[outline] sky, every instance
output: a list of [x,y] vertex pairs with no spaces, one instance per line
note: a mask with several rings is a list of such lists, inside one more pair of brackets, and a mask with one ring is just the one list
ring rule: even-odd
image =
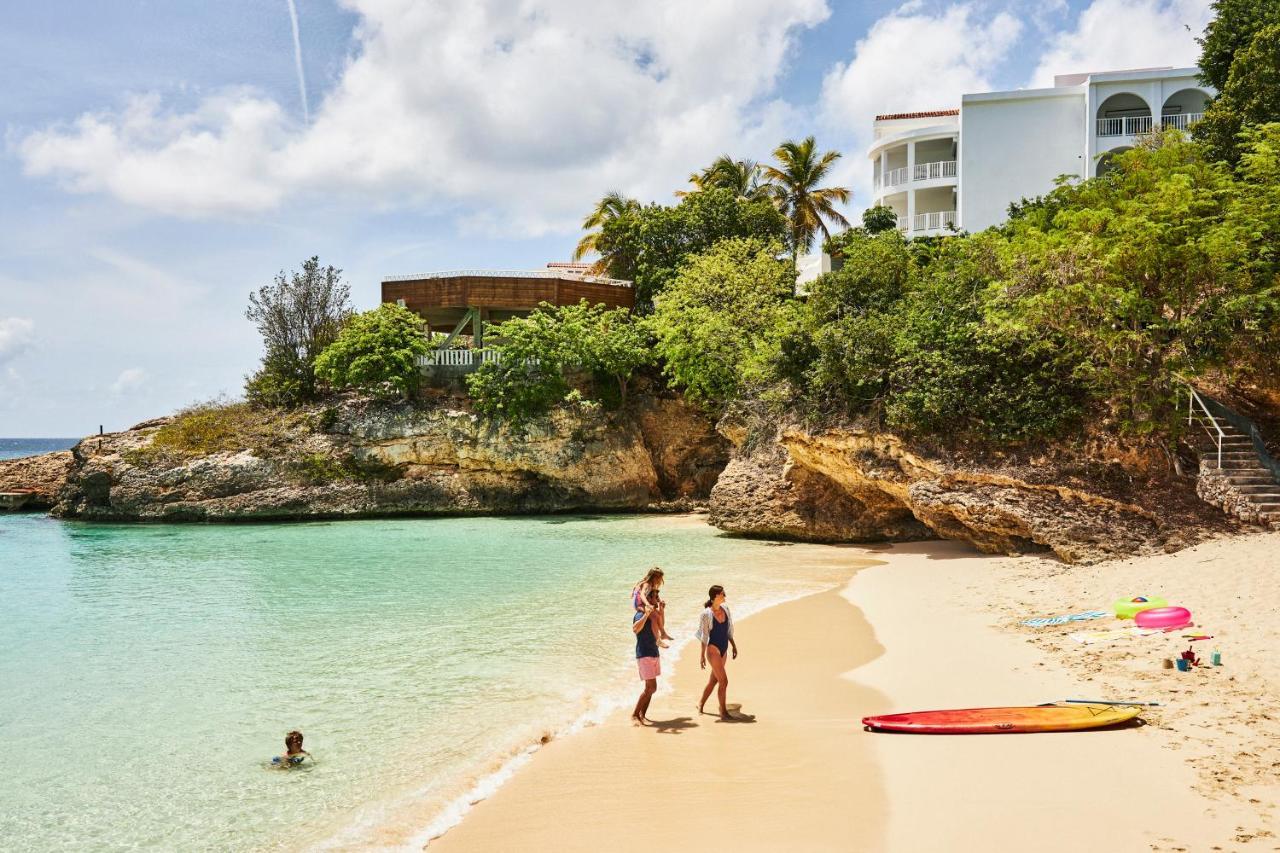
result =
[[1210,17],[1207,0],[994,0],[990,2],[775,0],[225,0],[210,4],[169,0],[14,0],[0,29],[0,412],[0,436],[74,436],[119,429],[201,400],[237,396],[261,354],[257,332],[243,315],[249,293],[313,255],[343,270],[359,310],[376,306],[382,276],[459,268],[534,268],[569,257],[591,203],[614,188],[644,201],[670,202],[689,174],[723,153],[765,161],[781,140],[816,135],[820,146],[844,152],[835,181],[852,189],[851,218],[870,197],[870,166],[865,156],[875,113],[956,107],[963,93],[1051,85],[1053,74],[1196,63],[1198,35]]

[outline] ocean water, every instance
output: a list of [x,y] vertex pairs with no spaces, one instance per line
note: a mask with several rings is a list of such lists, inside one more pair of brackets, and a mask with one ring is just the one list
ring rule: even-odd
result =
[[8,438],[0,437],[0,460],[41,454],[61,450],[69,449],[79,442],[79,438]]
[[[665,567],[670,633],[687,639],[711,582],[725,585],[736,616],[839,583],[858,565],[848,550],[731,539],[694,517],[633,516],[382,520],[234,526],[84,525],[28,514],[0,518],[0,848],[124,850],[395,849],[417,846],[449,825],[528,756],[541,737],[562,735],[633,699],[638,690],[630,629],[630,588],[649,565]],[[318,764],[286,772],[267,769],[289,728],[301,728]]]

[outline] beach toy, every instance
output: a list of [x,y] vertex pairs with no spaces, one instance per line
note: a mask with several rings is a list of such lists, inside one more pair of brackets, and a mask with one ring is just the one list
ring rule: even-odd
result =
[[1215,649],[1211,654],[1211,664],[1216,667],[1222,665],[1221,658],[1221,652]]
[[1167,606],[1167,601],[1157,596],[1136,596],[1117,600],[1113,605],[1113,610],[1118,618],[1125,619],[1134,618],[1135,614],[1144,610],[1163,607]]
[[1185,658],[1179,658],[1176,662],[1178,671],[1183,672],[1189,671],[1191,662]]
[[1140,627],[1167,630],[1181,629],[1191,624],[1191,613],[1187,608],[1176,606],[1166,606],[1143,610],[1136,613],[1134,617],[1135,624]]
[[1162,668],[1167,669],[1174,669],[1174,662],[1172,658],[1164,658],[1162,662]]

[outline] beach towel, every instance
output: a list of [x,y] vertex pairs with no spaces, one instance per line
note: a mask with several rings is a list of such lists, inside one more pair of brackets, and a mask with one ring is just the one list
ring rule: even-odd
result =
[[1064,624],[1079,621],[1086,621],[1111,615],[1108,611],[1098,610],[1092,610],[1080,613],[1050,617],[1045,617],[1023,620],[1020,624],[1032,627],[1041,627]]
[[1082,644],[1092,644],[1108,642],[1117,640],[1163,633],[1160,629],[1129,627],[1127,628],[1085,632],[1077,632],[1067,635],[1073,640]]

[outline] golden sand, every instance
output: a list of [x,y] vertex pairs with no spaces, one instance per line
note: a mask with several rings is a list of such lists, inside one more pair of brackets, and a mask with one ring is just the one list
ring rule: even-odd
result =
[[[722,723],[694,708],[705,680],[694,649],[685,649],[671,692],[654,698],[651,728],[634,728],[622,713],[595,728],[550,744],[490,799],[478,804],[460,825],[429,844],[431,851],[695,850],[715,846],[738,851],[798,851],[1199,850],[1273,849],[1272,811],[1276,752],[1272,687],[1261,661],[1275,659],[1280,643],[1253,648],[1267,637],[1232,627],[1221,636],[1236,669],[1187,674],[1181,682],[1158,668],[1161,650],[1135,645],[1105,650],[1065,645],[1070,628],[1036,630],[1016,625],[1021,618],[1097,608],[1119,588],[1170,577],[1189,590],[1179,601],[1207,616],[1254,589],[1254,598],[1234,604],[1273,614],[1280,537],[1258,537],[1122,564],[1078,568],[1036,558],[993,558],[945,542],[865,550],[880,564],[861,570],[847,586],[766,610],[736,626],[741,657],[729,665],[729,696],[753,722]],[[876,734],[861,730],[861,716],[892,711],[1033,704],[1064,699],[1148,699],[1165,705],[1143,714],[1149,725],[1115,730],[1042,735],[926,736]],[[1253,581],[1213,582],[1241,570],[1259,576]]]

